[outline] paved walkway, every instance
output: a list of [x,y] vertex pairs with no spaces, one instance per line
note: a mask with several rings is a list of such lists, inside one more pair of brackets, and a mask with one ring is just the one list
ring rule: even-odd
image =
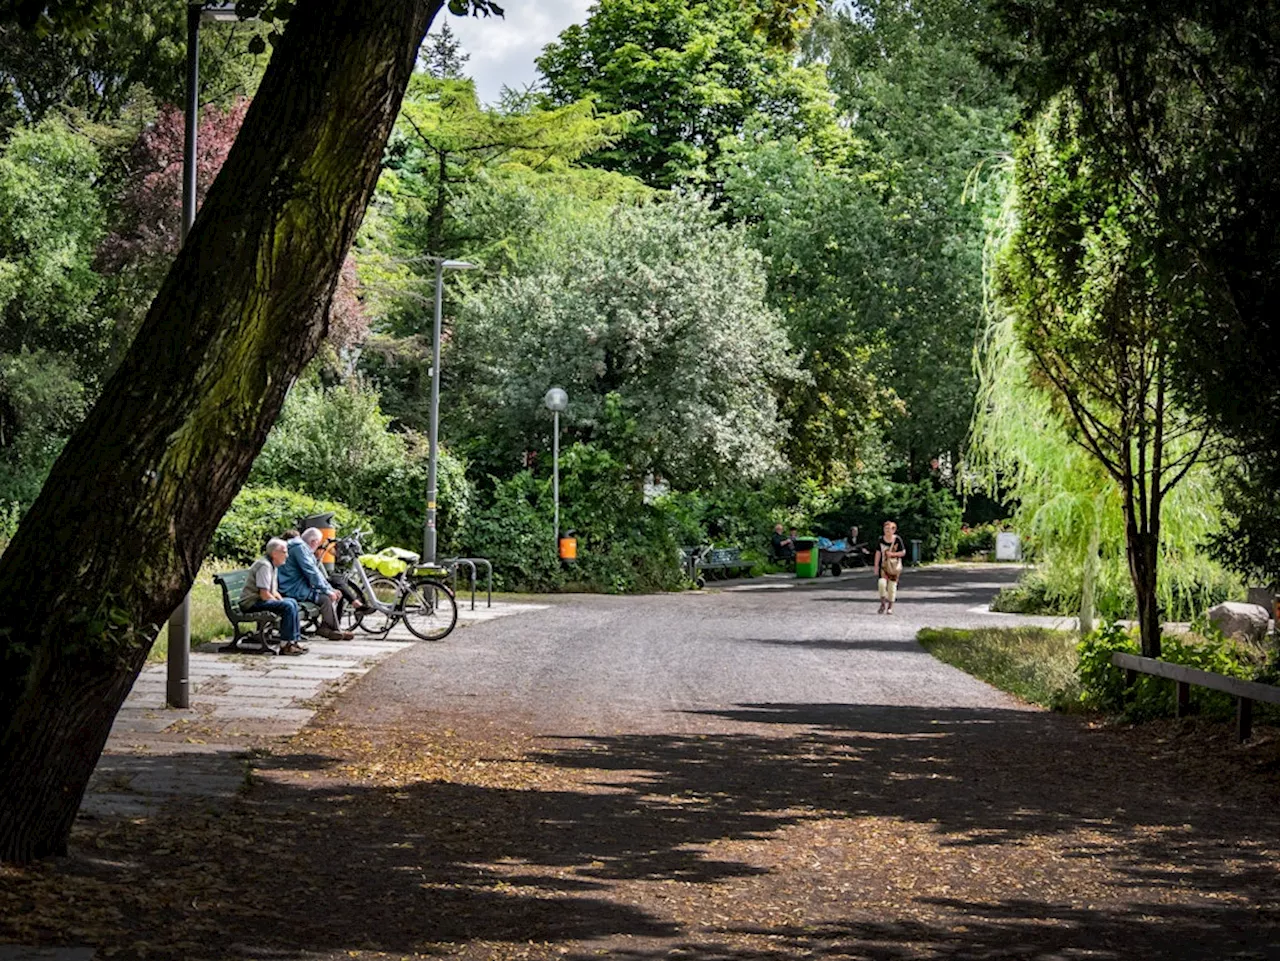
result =
[[[191,708],[179,711],[165,706],[166,664],[149,664],[143,670],[117,718],[81,809],[81,817],[134,816],[148,813],[159,803],[175,798],[218,800],[233,796],[246,782],[245,756],[267,739],[295,734],[309,721],[324,701],[388,657],[419,642],[401,625],[384,638],[359,635],[349,643],[308,639],[309,654],[299,657],[218,654],[216,643],[193,649],[190,666]],[[468,601],[460,604],[458,629],[439,645],[454,643],[467,626],[542,609],[546,605],[500,601],[487,608],[481,600],[472,612]]]

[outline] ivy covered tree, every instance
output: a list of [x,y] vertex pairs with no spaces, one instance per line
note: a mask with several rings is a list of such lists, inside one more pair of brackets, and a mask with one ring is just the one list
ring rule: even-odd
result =
[[[9,600],[0,614],[0,835],[0,860],[26,860],[64,851],[76,812],[115,716],[145,659],[159,625],[191,586],[215,527],[247,475],[292,382],[321,344],[341,267],[375,185],[385,147],[427,28],[443,5],[437,0],[305,0],[294,5],[238,138],[128,352],[88,416],[68,443],[0,561]],[[48,4],[11,0],[0,7],[1,18],[83,13],[96,5],[84,0]],[[456,0],[458,11],[491,6],[482,0]],[[67,557],[76,557],[76,577],[66,577]]]

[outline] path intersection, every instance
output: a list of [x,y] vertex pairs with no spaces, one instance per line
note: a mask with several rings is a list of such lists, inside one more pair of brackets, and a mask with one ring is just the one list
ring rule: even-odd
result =
[[[458,631],[444,643],[320,648],[320,658],[259,667],[265,682],[230,668],[197,693],[215,730],[200,734],[197,721],[159,734],[120,725],[97,784],[109,783],[112,763],[158,756],[175,741],[240,744],[235,788],[204,808],[195,795],[147,808],[87,803],[74,857],[23,881],[59,893],[42,924],[0,926],[0,940],[68,941],[67,925],[104,957],[300,959],[448,957],[730,961],[822,959],[1038,959],[1274,958],[1280,945],[1280,828],[1274,740],[1238,747],[1210,725],[1131,729],[1035,710],[931,658],[914,640],[921,626],[1013,625],[1028,620],[984,613],[986,602],[1017,573],[1002,568],[947,566],[906,572],[896,616],[877,616],[874,583],[864,574],[804,583],[770,577],[690,594],[636,597],[570,596]],[[227,708],[276,679],[298,733],[284,738]],[[138,689],[135,717],[165,719],[152,681]],[[303,683],[340,684],[337,696]]]

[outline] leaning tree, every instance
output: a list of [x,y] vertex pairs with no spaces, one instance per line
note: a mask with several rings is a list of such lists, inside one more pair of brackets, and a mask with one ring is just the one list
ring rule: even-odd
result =
[[[424,35],[446,0],[300,0],[276,5],[290,14],[277,36],[272,58],[239,136],[122,365],[64,451],[0,562],[6,598],[0,624],[0,860],[25,861],[66,850],[72,822],[117,712],[145,660],[159,625],[189,589],[219,520],[246,477],[291,384],[320,345],[341,267],[375,185],[383,153]],[[0,0],[0,18],[41,29],[61,17],[92,19],[96,0]],[[489,0],[448,0],[453,13],[502,11]]]

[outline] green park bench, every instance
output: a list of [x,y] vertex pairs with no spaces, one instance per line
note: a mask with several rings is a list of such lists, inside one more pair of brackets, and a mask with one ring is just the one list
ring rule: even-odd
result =
[[682,549],[684,564],[689,577],[699,588],[703,587],[708,579],[725,579],[750,575],[753,563],[743,557],[743,548],[722,548],[700,547]]
[[[261,653],[274,652],[275,646],[272,642],[272,635],[278,632],[279,616],[269,611],[243,611],[240,606],[241,593],[249,575],[249,569],[240,569],[215,574],[213,580],[221,589],[224,612],[233,629],[233,637],[230,643],[219,648],[219,653]],[[299,602],[300,614],[304,632],[313,633],[319,617],[319,607],[309,602]]]

